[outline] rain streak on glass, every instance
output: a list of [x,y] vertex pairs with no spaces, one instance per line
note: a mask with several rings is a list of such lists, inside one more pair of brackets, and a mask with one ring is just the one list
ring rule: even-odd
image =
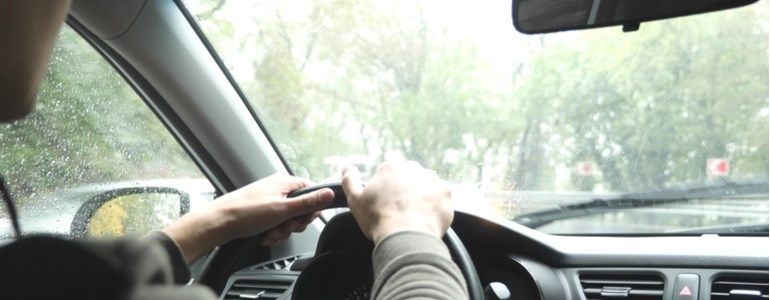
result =
[[[20,213],[22,231],[26,233],[46,232],[84,236],[84,232],[71,232],[77,222],[88,223],[99,207],[95,202],[87,203],[95,197],[118,189],[149,186],[170,186],[191,194],[193,198],[202,193],[208,194],[212,188],[197,168],[167,130],[131,88],[102,57],[71,29],[64,28],[55,46],[33,113],[21,120],[8,124],[0,124],[0,173],[8,182]],[[111,205],[112,214],[99,214],[102,218],[99,224],[110,227],[113,233],[123,232],[124,228],[158,229],[169,220],[146,226],[150,215],[169,215],[159,207],[173,205],[162,201],[146,201],[157,196],[137,194],[136,201],[119,201]],[[11,236],[10,226],[4,206],[0,211],[0,238]],[[203,187],[190,192],[188,186]],[[178,208],[173,219],[180,213]]]
[[[436,172],[455,186],[458,208],[499,215],[550,232],[671,232],[719,226],[726,228],[767,224],[768,134],[768,1],[733,10],[642,24],[638,32],[624,33],[619,27],[543,35],[524,35],[513,31],[509,2],[488,0],[298,1],[246,1],[184,0],[189,9],[251,103],[293,171],[318,181],[338,179],[342,166],[354,165],[369,175],[383,159],[409,158]],[[623,209],[620,200],[611,203],[617,209],[552,226],[517,217],[599,199],[619,199],[638,196],[647,209]],[[657,205],[650,197],[699,198],[673,205]]]

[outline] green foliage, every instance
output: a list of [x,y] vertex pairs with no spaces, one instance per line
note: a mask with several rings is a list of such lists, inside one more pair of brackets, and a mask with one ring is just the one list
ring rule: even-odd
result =
[[80,37],[68,28],[64,28],[55,46],[48,69],[38,95],[38,103],[33,113],[25,119],[9,124],[0,125],[0,173],[9,181],[12,191],[21,204],[37,199],[50,192],[81,185],[123,180],[201,176],[197,169],[160,122],[122,78]]
[[[464,25],[450,11],[453,4],[446,3],[446,9],[424,1],[314,1],[299,3],[258,2],[259,11],[242,11],[238,2],[226,2],[219,11],[198,15],[199,22],[235,72],[256,75],[236,77],[294,169],[318,179],[331,175],[322,160],[329,155],[369,154],[374,163],[395,150],[457,182],[474,182],[490,188],[529,190],[591,189],[630,190],[660,187],[677,182],[701,182],[707,180],[705,165],[708,158],[724,157],[731,160],[733,177],[768,177],[768,71],[767,5],[760,4],[730,11],[644,24],[638,32],[624,33],[615,28],[516,39],[530,49],[509,65],[510,78],[497,77],[484,52],[491,46],[453,32]],[[579,176],[571,169],[583,161],[595,165],[598,171],[594,176]],[[256,34],[234,31],[235,24],[253,24]],[[570,173],[566,184],[554,178]],[[252,60],[252,68],[239,67]]]
[[129,195],[120,196],[110,200],[97,209],[89,221],[87,229],[87,236],[94,238],[109,238],[127,235],[139,236],[154,230],[159,230],[167,226],[180,215],[180,198],[176,194],[142,193]]
[[[318,179],[331,176],[326,156],[368,154],[373,164],[395,151],[419,162],[456,182],[471,182],[493,189],[545,190],[642,189],[678,182],[707,180],[704,161],[717,156],[731,159],[733,177],[768,176],[768,70],[767,5],[760,4],[726,12],[643,24],[638,32],[622,33],[616,28],[531,37],[515,36],[517,50],[515,60],[489,61],[489,45],[456,32],[460,18],[447,18],[435,3],[418,1],[327,1],[246,3],[212,0],[194,2],[199,22],[236,75],[238,81],[296,173]],[[24,120],[0,127],[0,167],[23,202],[39,194],[76,185],[119,180],[199,176],[197,171],[167,132],[125,82],[77,35],[65,28],[56,47],[40,93],[36,111]],[[595,176],[578,176],[570,170],[579,162],[592,162],[600,170]],[[250,9],[235,19],[232,12],[245,5]],[[499,77],[500,64],[509,74]],[[566,182],[556,179],[568,173]]]

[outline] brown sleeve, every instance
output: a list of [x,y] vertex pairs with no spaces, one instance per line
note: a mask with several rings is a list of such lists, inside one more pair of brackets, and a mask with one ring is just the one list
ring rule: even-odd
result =
[[386,237],[376,246],[373,252],[374,282],[372,289],[372,299],[414,299],[418,298],[435,299],[468,299],[468,294],[464,278],[456,265],[452,261],[448,250],[441,240],[428,234],[417,232],[400,232]]

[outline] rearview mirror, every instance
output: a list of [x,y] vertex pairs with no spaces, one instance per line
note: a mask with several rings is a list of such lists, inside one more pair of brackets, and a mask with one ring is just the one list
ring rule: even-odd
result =
[[513,0],[512,13],[514,27],[520,32],[529,34],[622,25],[624,31],[633,31],[638,29],[641,22],[651,21],[733,8],[757,2],[757,0]]
[[163,187],[138,187],[112,190],[96,195],[84,203],[77,212],[72,222],[71,233],[76,237],[107,238],[128,235],[142,235],[148,232],[161,229],[168,225],[182,215],[189,211],[190,202],[188,194],[173,188]]

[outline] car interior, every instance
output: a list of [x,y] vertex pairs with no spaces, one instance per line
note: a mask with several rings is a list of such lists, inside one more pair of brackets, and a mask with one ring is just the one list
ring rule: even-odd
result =
[[[490,42],[526,34],[528,43],[476,51],[537,60],[533,51],[557,44],[586,48],[603,36],[593,32],[612,32],[617,48],[601,52],[608,64],[673,65],[665,59],[634,62],[610,55],[627,50],[623,40],[667,29],[668,20],[693,20],[739,11],[758,17],[745,35],[764,42],[742,54],[758,72],[733,80],[732,69],[703,76],[711,79],[703,84],[736,89],[724,93],[733,97],[714,109],[746,109],[748,117],[716,120],[710,125],[747,133],[725,147],[731,155],[705,157],[696,163],[700,178],[709,180],[710,185],[670,185],[658,190],[616,189],[600,158],[629,153],[626,146],[611,146],[559,166],[555,172],[537,175],[557,183],[540,186],[516,186],[520,193],[477,191],[452,193],[470,199],[459,206],[444,241],[465,278],[471,299],[768,299],[770,241],[768,237],[767,128],[768,97],[768,1],[683,1],[673,9],[667,2],[516,0],[457,4],[402,1],[394,11],[410,11],[416,2],[427,17],[414,25],[429,28],[440,19],[471,37]],[[270,56],[248,45],[262,41],[265,49],[280,46],[258,20],[279,19],[277,32],[295,30],[290,21],[305,22],[307,15],[322,14],[347,16],[345,20],[357,20],[357,1],[259,1],[151,0],[74,0],[64,31],[74,32],[137,94],[172,138],[162,143],[177,143],[207,183],[156,182],[150,187],[116,185],[110,193],[88,190],[89,203],[73,205],[69,234],[83,237],[96,231],[87,224],[111,198],[139,193],[169,193],[185,202],[170,208],[172,214],[183,214],[197,205],[277,172],[312,176],[323,184],[293,193],[298,195],[327,186],[335,191],[335,203],[303,232],[272,248],[261,246],[257,237],[241,238],[219,246],[192,266],[195,283],[209,286],[222,299],[369,299],[373,280],[371,256],[374,246],[361,232],[347,206],[331,156],[314,156],[320,167],[307,172],[296,161],[302,159],[305,136],[293,136],[298,142],[286,141],[295,123],[342,122],[350,111],[334,113],[337,105],[323,100],[318,91],[335,90],[344,98],[347,90],[377,91],[377,80],[328,81],[303,91],[310,107],[324,107],[329,114],[320,116],[293,104],[290,96],[275,96],[286,115],[260,106],[254,95],[271,95],[244,86],[243,67],[262,77],[282,71],[259,62],[239,62],[244,55]],[[451,95],[440,87],[425,93],[447,98],[446,107],[434,108],[406,121],[393,135],[416,133],[406,147],[474,125],[462,125],[478,109],[467,105],[454,112]],[[587,117],[570,117],[572,98],[593,96],[564,92],[555,113],[536,118],[540,125],[522,122],[521,128],[537,128],[514,139],[518,143],[556,143],[541,152],[567,155],[574,143],[561,135],[543,136],[571,120],[601,118],[598,105]],[[448,165],[454,160],[475,159],[471,166],[514,155],[521,147],[513,145],[496,154],[478,155],[473,152],[492,144],[462,133],[453,149],[466,146],[464,151],[402,153],[408,158]],[[432,58],[435,52],[420,52],[417,44],[392,42],[388,38],[413,35],[412,31],[374,37],[378,32],[362,30],[358,37],[387,52],[377,58],[394,78],[395,89],[399,89],[397,54]],[[652,84],[658,78],[679,78],[676,72],[631,72],[619,67],[587,67],[581,71],[586,79],[573,86],[591,85],[594,72],[621,86]],[[368,127],[343,125],[318,147],[320,153],[345,153],[346,141],[358,139]],[[630,173],[659,174],[642,168],[660,153],[675,170],[673,155],[694,158],[696,150],[662,147],[655,155],[636,157]],[[540,90],[565,90],[574,83],[543,80],[532,92],[542,96],[519,112],[531,115],[557,97]],[[376,108],[372,111],[393,111],[387,118],[369,114],[360,118],[399,127],[398,114],[429,109],[418,99],[401,108]],[[481,12],[500,12],[497,23],[451,17],[431,19],[431,9],[486,18],[483,13],[461,9],[477,5],[489,8]],[[305,26],[339,31],[325,43],[345,48],[347,27],[327,26],[324,20]],[[307,64],[310,76],[336,78],[334,62]],[[695,34],[661,34],[660,40],[680,41],[696,54]],[[644,122],[629,118],[628,140],[648,135]],[[513,201],[480,209],[477,200],[492,195]],[[457,169],[447,171],[487,178],[494,168]],[[270,88],[293,89],[293,77],[279,76]],[[505,78],[488,86],[504,85],[523,90],[533,87]],[[460,56],[447,58],[435,68],[461,68]],[[565,71],[558,66],[542,72],[524,67],[523,77]],[[662,145],[688,139],[680,133],[659,138]],[[668,87],[684,97],[700,93],[694,88]],[[228,14],[255,14],[255,23],[244,23]],[[312,34],[289,33],[296,44],[315,38]],[[400,23],[373,18],[384,30],[398,28]],[[334,46],[306,57],[336,57]],[[707,66],[728,58],[717,56],[692,63]],[[515,214],[490,213],[490,209],[521,209]],[[503,35],[481,34],[492,23]],[[239,54],[224,45],[239,43],[245,51]],[[372,132],[372,140],[386,140],[391,135]],[[537,158],[538,151],[521,151],[520,157]],[[443,124],[443,115],[451,116],[460,125]],[[445,84],[461,88],[468,81],[460,79]],[[467,99],[488,97],[469,89]],[[364,141],[363,150],[386,145]],[[480,131],[505,133],[505,129],[480,127]],[[216,36],[217,29],[235,37],[230,40]],[[559,186],[587,187],[561,193]],[[329,176],[315,176],[315,169],[330,170]],[[366,173],[373,165],[364,160],[359,168]],[[490,63],[517,65],[516,58]],[[346,164],[357,163],[358,157],[339,158]],[[411,87],[399,91],[382,93],[396,98]],[[657,38],[633,43],[641,49]],[[326,126],[307,134],[325,136]],[[665,57],[674,51],[648,49]],[[421,80],[428,82],[437,75],[428,72]],[[339,105],[355,107],[358,98]],[[692,129],[708,135],[709,126]],[[425,64],[403,67],[430,70]],[[735,49],[727,46],[714,51],[726,53]],[[467,41],[459,40],[452,44],[461,49]],[[599,146],[609,137],[594,137]],[[353,54],[345,62],[364,59]],[[556,53],[566,60],[578,56]],[[638,104],[648,112],[655,106]],[[374,66],[361,68],[362,75],[371,70]],[[594,39],[583,42],[579,33]],[[306,51],[295,45],[288,51]],[[760,175],[743,180],[742,174]],[[682,112],[661,119],[679,118]],[[679,132],[664,125],[662,131]],[[673,99],[658,105],[675,105]],[[506,119],[500,124],[520,124]],[[710,106],[698,101],[693,107]],[[461,70],[469,79],[477,76]]]

